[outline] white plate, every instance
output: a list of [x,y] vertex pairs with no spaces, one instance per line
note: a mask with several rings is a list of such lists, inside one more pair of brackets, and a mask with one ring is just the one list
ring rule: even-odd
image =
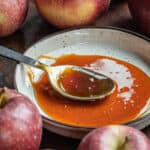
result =
[[[49,36],[41,40],[28,49],[25,53],[25,55],[35,58],[42,54],[49,54],[53,56],[60,56],[63,54],[68,54],[72,53],[79,54],[84,54],[89,55],[93,54],[110,56],[124,60],[137,66],[143,70],[150,77],[150,40],[147,38],[125,30],[112,28],[103,27],[105,28],[84,28],[71,30],[55,34],[56,35]],[[79,127],[63,124],[51,119],[42,111],[38,105],[34,96],[33,89],[28,79],[25,68],[21,65],[17,65],[16,69],[15,80],[15,85],[18,91],[28,96],[32,101],[38,108],[43,117],[44,125],[47,129],[53,132],[66,136],[74,138],[81,138],[88,132],[94,128]],[[150,116],[148,114],[142,118],[132,122],[128,123],[130,125],[135,127],[139,129],[143,129],[145,127],[150,124]],[[35,69],[37,76],[41,73]]]

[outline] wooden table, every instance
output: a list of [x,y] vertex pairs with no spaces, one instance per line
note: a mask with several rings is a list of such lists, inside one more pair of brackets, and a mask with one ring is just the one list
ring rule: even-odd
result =
[[[23,53],[27,48],[40,39],[45,36],[57,31],[59,31],[58,29],[46,23],[38,14],[34,4],[32,1],[30,1],[29,10],[28,16],[25,22],[22,26],[17,32],[10,36],[5,38],[1,38],[0,40],[0,44],[10,48],[12,48],[19,52]],[[119,0],[122,2],[118,2],[112,3],[110,8],[108,12],[103,16],[98,18],[93,24],[93,26],[98,26],[96,27],[105,26],[113,26],[125,28],[140,33],[140,30],[138,29],[131,16],[128,9],[127,2],[122,0]],[[50,132],[45,129],[43,129],[43,136],[41,146],[41,148],[50,148],[64,150],[71,150],[76,149],[80,141],[64,137]],[[5,58],[0,57],[0,87],[6,86],[12,88],[14,88],[13,80],[14,78],[14,71],[16,64],[16,63],[12,61]],[[150,136],[150,126],[143,130],[148,136]]]

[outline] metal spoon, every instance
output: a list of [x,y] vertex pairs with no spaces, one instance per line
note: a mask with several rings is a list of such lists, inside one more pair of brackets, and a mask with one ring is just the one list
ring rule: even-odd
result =
[[[70,65],[54,66],[49,66],[31,58],[23,55],[19,53],[5,47],[1,46],[0,47],[0,55],[19,62],[24,63],[29,65],[43,70],[48,74],[49,80],[54,89],[58,92],[63,96],[74,100],[83,101],[93,101],[104,98],[105,97],[111,94],[115,88],[114,82],[108,77],[104,75],[93,71],[82,67]],[[66,69],[70,69],[81,72],[84,74],[86,74],[95,79],[98,80],[102,81],[105,85],[105,90],[102,91],[99,95],[81,96],[73,95],[69,93],[67,93],[63,88],[62,89],[58,83],[60,76]]]

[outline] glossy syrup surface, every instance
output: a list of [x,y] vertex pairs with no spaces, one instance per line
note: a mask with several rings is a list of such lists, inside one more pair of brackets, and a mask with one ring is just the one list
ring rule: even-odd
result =
[[[114,92],[109,96],[100,101],[90,102],[86,102],[88,103],[83,102],[71,101],[63,97],[54,91],[50,84],[49,84],[47,76],[45,72],[37,82],[33,82],[33,86],[35,93],[36,98],[38,103],[45,113],[55,120],[64,123],[79,126],[99,126],[124,123],[132,120],[136,118],[147,104],[150,97],[150,91],[149,93],[150,85],[150,78],[140,69],[133,65],[121,60],[110,57],[94,55],[76,55],[73,54],[69,55],[64,55],[56,59],[56,62],[52,65],[72,65],[83,66],[91,69],[98,72],[106,75],[113,79],[116,84],[116,88]],[[87,95],[88,88],[88,84],[92,82],[86,83],[82,80],[83,86],[87,83],[85,91],[81,93]],[[66,79],[68,80],[68,77],[63,77],[64,84],[67,84]],[[76,72],[72,72],[74,76],[80,76]],[[70,90],[68,84],[66,89]],[[67,73],[69,76],[70,72]],[[82,89],[82,87],[79,88]],[[72,90],[75,91],[75,89]]]
[[81,71],[70,68],[66,68],[63,73],[59,76],[58,80],[58,84],[61,89],[65,92],[70,94],[70,95],[82,97],[91,97],[105,94],[110,88],[111,90],[112,84],[106,78],[102,77],[99,79],[95,77],[85,73]]

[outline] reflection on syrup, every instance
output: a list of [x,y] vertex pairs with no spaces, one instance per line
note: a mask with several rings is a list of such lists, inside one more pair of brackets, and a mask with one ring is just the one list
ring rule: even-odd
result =
[[136,67],[126,62],[116,59],[109,57],[93,55],[94,56],[75,55],[65,55],[56,59],[56,62],[52,65],[64,65],[66,64],[84,66],[98,72],[106,75],[113,79],[117,83],[117,87],[114,92],[114,93],[107,97],[101,101],[84,103],[80,102],[76,102],[70,101],[56,93],[48,82],[47,75],[44,73],[41,78],[37,82],[33,82],[34,92],[35,90],[35,95],[40,106],[43,110],[55,120],[65,123],[80,126],[100,126],[104,125],[124,123],[132,120],[136,118],[144,107],[148,102],[150,98],[150,91],[149,93],[150,85],[150,78],[142,71]]
[[64,71],[59,77],[58,82],[59,87],[65,92],[70,94],[71,95],[82,97],[93,97],[99,95],[105,95],[106,91],[107,91],[111,88],[110,83],[110,81],[109,81],[105,78],[98,79],[93,76],[87,74],[83,72],[79,71],[69,68],[65,70]]
[[120,64],[116,62],[118,61],[111,60],[104,58],[105,59],[101,59],[91,64],[90,65],[91,69],[92,69],[98,72],[101,72],[113,79],[113,80],[117,82],[118,88],[118,92],[117,97],[122,98],[124,101],[125,106],[128,102],[128,101],[134,105],[134,101],[132,99],[132,95],[133,95],[135,91],[133,86],[137,86],[139,85],[134,85],[134,81],[135,79],[132,75],[130,71],[126,65]]

